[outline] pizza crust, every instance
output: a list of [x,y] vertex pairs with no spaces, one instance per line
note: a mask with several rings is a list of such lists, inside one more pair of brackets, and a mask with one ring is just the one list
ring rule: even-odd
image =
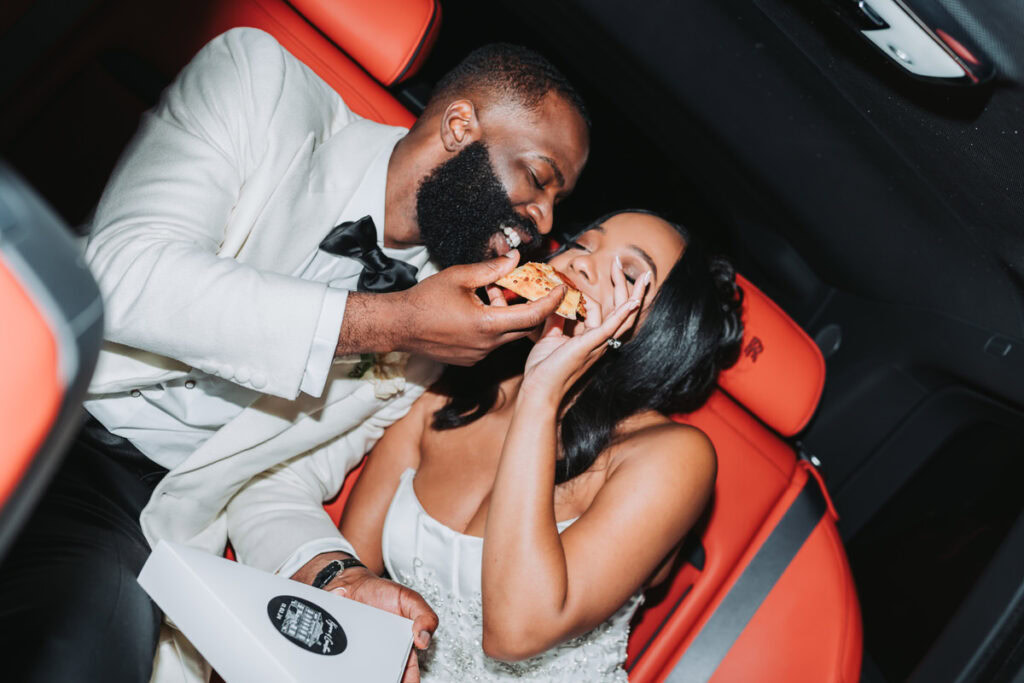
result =
[[555,313],[570,320],[584,320],[586,316],[585,302],[582,294],[567,276],[546,263],[527,262],[494,283],[531,301],[535,301],[543,297],[553,289],[563,284],[567,286],[567,291]]

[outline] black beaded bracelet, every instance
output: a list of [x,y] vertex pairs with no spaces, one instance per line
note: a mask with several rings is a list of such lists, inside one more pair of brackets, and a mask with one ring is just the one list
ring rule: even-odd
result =
[[315,588],[323,588],[341,573],[345,570],[352,567],[361,567],[365,568],[365,565],[357,559],[353,558],[346,558],[341,560],[332,560],[322,569],[318,572],[311,585]]

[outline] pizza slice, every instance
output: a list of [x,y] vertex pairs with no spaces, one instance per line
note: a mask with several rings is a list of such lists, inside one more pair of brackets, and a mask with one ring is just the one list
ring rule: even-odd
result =
[[585,302],[581,293],[567,276],[546,263],[527,262],[496,281],[496,284],[532,301],[542,298],[553,289],[563,284],[567,286],[568,290],[556,311],[558,315],[573,320],[584,320],[586,316]]

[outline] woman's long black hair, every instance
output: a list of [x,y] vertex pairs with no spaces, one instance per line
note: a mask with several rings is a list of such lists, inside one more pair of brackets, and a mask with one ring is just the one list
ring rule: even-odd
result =
[[[695,239],[682,226],[669,222],[684,238],[686,245],[683,255],[672,268],[632,337],[616,351],[608,351],[570,390],[562,403],[569,406],[561,419],[559,431],[562,457],[556,461],[556,483],[563,483],[586,471],[600,454],[612,444],[615,427],[626,418],[651,409],[666,415],[693,412],[709,398],[719,371],[732,365],[738,357],[743,329],[740,314],[742,293],[736,284],[734,268],[723,257],[707,257]],[[473,368],[447,367],[439,388],[450,397],[448,403],[434,414],[433,429],[453,429],[471,422],[486,414],[497,402],[499,382],[521,370],[531,345],[527,342],[504,346]],[[579,235],[621,213],[657,214],[643,210],[627,209],[604,215],[583,229]]]

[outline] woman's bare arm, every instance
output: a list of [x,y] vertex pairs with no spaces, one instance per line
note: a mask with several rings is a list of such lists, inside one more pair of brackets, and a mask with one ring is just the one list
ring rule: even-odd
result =
[[542,400],[526,398],[518,405],[500,462],[488,516],[484,546],[483,587],[484,620],[483,647],[490,656],[511,661],[530,657],[599,625],[641,588],[695,522],[709,498],[717,466],[712,445],[699,430],[671,423],[644,429],[618,446],[617,465],[586,512],[559,536],[554,513],[555,410]]

